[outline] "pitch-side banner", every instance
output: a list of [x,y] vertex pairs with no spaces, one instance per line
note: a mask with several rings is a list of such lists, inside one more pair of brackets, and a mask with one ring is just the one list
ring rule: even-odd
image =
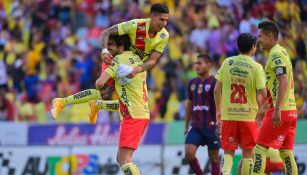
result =
[[[122,174],[116,161],[117,150],[117,146],[97,146],[75,147],[71,149],[68,147],[60,147],[56,146],[52,147],[42,146],[33,146],[29,147],[22,147],[16,148],[0,147],[0,173],[2,175],[70,175],[68,174],[77,175],[122,175]],[[133,157],[133,161],[139,168],[142,174],[151,175],[157,175],[161,174],[161,146],[155,146],[143,145],[135,153]]]
[[[29,132],[28,141],[29,145],[117,145],[119,140],[119,124],[115,123],[113,124],[99,124],[95,125],[87,124],[67,124],[61,125],[57,124],[45,125],[29,125]],[[164,143],[164,137],[165,123],[159,123],[157,124],[150,124],[144,134],[141,144],[160,144]]]
[[26,123],[22,123],[4,122],[0,122],[0,145],[27,145],[28,128],[28,124]]

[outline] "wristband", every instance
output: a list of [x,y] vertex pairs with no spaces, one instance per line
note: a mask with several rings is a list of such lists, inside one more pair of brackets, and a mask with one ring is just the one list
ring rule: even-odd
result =
[[103,48],[105,49],[102,49],[101,54],[108,54],[109,52],[107,48]]

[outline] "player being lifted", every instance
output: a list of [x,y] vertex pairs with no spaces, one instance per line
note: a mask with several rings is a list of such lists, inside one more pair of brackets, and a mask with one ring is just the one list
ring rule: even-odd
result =
[[222,175],[230,175],[233,162],[233,156],[239,144],[242,149],[242,155],[243,157],[241,174],[245,175],[250,174],[251,168],[253,162],[252,155],[252,150],[256,144],[256,139],[258,132],[258,127],[255,120],[258,108],[256,96],[258,91],[264,98],[266,96],[265,81],[265,75],[262,66],[251,58],[254,54],[256,50],[256,44],[257,40],[256,37],[248,33],[241,33],[237,40],[237,44],[240,55],[227,58],[223,63],[221,67],[218,71],[216,77],[217,80],[214,92],[217,120],[219,118],[222,126],[221,141],[223,150],[224,148],[224,153],[222,165]]
[[[293,152],[297,115],[295,98],[294,93],[293,73],[290,58],[288,54],[284,48],[278,44],[277,39],[278,41],[279,27],[274,21],[263,21],[258,26],[258,31],[260,47],[264,50],[269,50],[269,55],[266,64],[265,69],[267,82],[266,83],[269,93],[268,100],[264,105],[268,108],[257,139],[257,144],[254,150],[254,165],[252,174],[263,174],[266,165],[266,153],[269,147],[280,149],[280,155],[285,164],[286,172],[287,175],[297,175],[298,173],[297,166],[294,157]],[[263,113],[258,115],[261,119],[264,115]]]
[[146,71],[138,74],[130,79],[129,78],[130,84],[118,77],[117,72],[121,64],[130,65],[128,66],[134,67],[138,66],[143,64],[143,63],[139,56],[134,54],[129,49],[130,43],[127,37],[128,41],[123,45],[119,46],[119,52],[123,52],[122,53],[114,57],[111,64],[100,77],[96,80],[96,87],[98,90],[102,89],[107,81],[112,77],[115,81],[115,89],[119,97],[119,110],[120,114],[123,118],[120,124],[120,133],[119,148],[117,156],[117,160],[122,171],[126,175],[139,175],[140,173],[136,165],[132,163],[132,156],[134,152],[137,148],[143,134],[148,124],[149,120],[149,112],[147,92],[146,75]]
[[[118,74],[119,78],[123,79],[127,76],[132,77],[141,72],[148,70],[154,66],[162,55],[164,49],[168,42],[169,34],[165,28],[169,17],[169,10],[167,6],[161,3],[156,3],[151,6],[150,14],[150,18],[142,19],[136,19],[129,21],[117,24],[103,31],[100,38],[101,41],[102,53],[101,57],[105,64],[102,68],[102,72],[111,64],[113,56],[111,51],[107,48],[110,35],[121,35],[128,34],[130,38],[131,45],[130,50],[135,54],[139,56],[144,63],[136,67],[132,67],[127,65],[121,65]],[[101,99],[101,96],[105,96],[107,94],[100,94],[100,92],[95,89],[89,89],[70,96],[65,98],[56,98],[52,101],[53,105],[51,112],[54,119],[56,118],[65,106],[71,104],[75,104],[87,102],[91,100],[97,99]],[[111,82],[105,85],[104,88],[108,89],[112,89],[113,83]],[[97,108],[102,108],[101,103],[97,103]],[[104,91],[103,93],[108,93],[108,91]]]
[[[216,121],[215,110],[216,112],[214,101],[213,91],[215,86],[216,80],[213,76],[209,74],[211,66],[212,61],[210,57],[202,54],[197,56],[197,59],[194,64],[198,77],[193,79],[189,81],[187,90],[188,98],[186,106],[185,129],[185,134],[187,134],[185,142],[185,156],[192,170],[198,175],[202,175],[204,174],[199,164],[198,160],[195,156],[197,150],[200,145],[202,146],[207,145],[208,147],[208,154],[211,164],[211,175],[220,175],[220,167],[219,156],[220,140],[216,133]],[[189,124],[192,119],[190,130],[189,128]]]

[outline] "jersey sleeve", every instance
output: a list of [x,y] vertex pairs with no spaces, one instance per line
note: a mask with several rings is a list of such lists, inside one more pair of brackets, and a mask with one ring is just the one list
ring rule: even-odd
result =
[[272,54],[272,58],[271,65],[270,65],[273,70],[275,70],[275,74],[278,75],[286,74],[286,68],[285,55],[284,57],[283,53],[277,51],[273,53]]
[[115,56],[112,61],[111,65],[109,65],[107,69],[106,68],[106,72],[113,78],[116,78],[117,70],[117,69],[119,65],[119,56]]
[[265,80],[266,78],[265,73],[263,67],[259,64],[258,63],[256,70],[255,78],[256,80],[256,88],[257,90],[262,89],[264,89],[266,86],[266,80]]
[[160,34],[161,39],[163,37],[162,41],[160,42],[159,43],[155,48],[154,50],[159,51],[157,52],[163,53],[163,52],[165,48],[168,43],[169,39],[169,34],[167,33],[164,33]]
[[129,21],[123,22],[118,24],[117,27],[118,25],[118,29],[119,35],[130,34],[131,34],[136,31],[137,26],[137,22],[135,20],[131,20]]

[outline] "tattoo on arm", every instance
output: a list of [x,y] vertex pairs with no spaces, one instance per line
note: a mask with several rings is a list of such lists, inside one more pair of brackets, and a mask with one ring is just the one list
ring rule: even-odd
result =
[[157,51],[153,51],[149,57],[140,67],[141,67],[141,71],[144,72],[142,71],[146,71],[152,68],[158,61],[162,55],[163,54]]
[[118,28],[118,26],[116,25],[113,26],[107,29],[102,32],[101,31],[100,40],[101,48],[107,48],[108,44],[108,40],[110,35],[119,35]]
[[145,62],[143,62],[145,63],[140,66],[141,68],[142,73],[144,71],[146,71],[152,68],[155,64],[155,62],[149,60]]

